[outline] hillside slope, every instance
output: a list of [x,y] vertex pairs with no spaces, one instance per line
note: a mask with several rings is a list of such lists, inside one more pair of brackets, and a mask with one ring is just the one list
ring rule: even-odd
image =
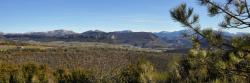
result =
[[155,48],[166,47],[167,44],[164,42],[157,36],[152,33],[146,32],[111,32],[93,31],[89,31],[82,33],[76,33],[68,31],[63,31],[55,30],[57,31],[41,32],[30,33],[20,34],[7,34],[3,36],[7,38],[8,39],[12,40],[25,41],[30,41],[30,40],[43,42],[60,41],[70,42],[74,41],[81,42],[98,42],[116,44],[127,44],[139,47],[148,48]]

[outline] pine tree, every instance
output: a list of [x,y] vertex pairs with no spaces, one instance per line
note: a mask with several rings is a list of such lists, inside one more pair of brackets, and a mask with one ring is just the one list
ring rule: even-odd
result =
[[[199,22],[199,15],[193,13],[194,8],[188,8],[186,4],[181,4],[179,7],[173,8],[170,12],[172,19],[180,23],[185,27],[195,33],[187,35],[192,38],[193,42],[193,49],[191,49],[189,54],[184,60],[185,68],[188,75],[183,76],[187,81],[192,82],[245,82],[249,81],[250,71],[250,56],[250,42],[249,44],[250,35],[236,36],[231,39],[225,38],[222,31],[217,31],[210,29],[200,29],[202,28]],[[230,28],[241,29],[250,28],[250,14],[247,0],[227,0],[224,2],[217,2],[213,0],[198,0],[201,6],[206,6],[208,10],[208,15],[212,17],[217,15],[224,16],[224,20],[218,25],[223,29],[232,29]],[[209,46],[201,48],[201,42],[204,42],[204,40],[209,43]]]

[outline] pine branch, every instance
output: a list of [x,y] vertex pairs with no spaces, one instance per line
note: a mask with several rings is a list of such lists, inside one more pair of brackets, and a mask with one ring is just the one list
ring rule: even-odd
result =
[[247,0],[245,0],[245,5],[248,16],[249,17],[250,17],[250,13],[248,7]]
[[237,17],[234,15],[233,15],[224,9],[210,1],[211,0],[207,0],[207,4],[208,3],[216,7],[226,14],[239,21],[243,24],[244,24],[250,27],[250,24]]

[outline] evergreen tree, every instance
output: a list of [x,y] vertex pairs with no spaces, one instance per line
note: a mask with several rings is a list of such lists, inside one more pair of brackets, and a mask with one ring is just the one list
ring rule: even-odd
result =
[[[188,34],[188,37],[191,37],[193,41],[193,49],[191,49],[189,55],[181,63],[185,69],[182,75],[184,80],[191,82],[245,82],[249,81],[250,69],[250,57],[250,43],[248,43],[250,39],[250,35],[236,36],[231,39],[225,38],[222,31],[217,31],[210,29],[203,29],[199,23],[199,15],[193,13],[194,9],[192,8],[188,8],[186,4],[182,4],[170,11],[172,19],[180,23],[185,27],[195,33],[193,34]],[[219,23],[219,26],[224,29],[225,28],[229,28],[244,29],[250,27],[250,14],[247,0],[227,0],[224,2],[217,2],[213,0],[198,0],[201,6],[207,6],[208,11],[208,15],[212,17],[218,15],[224,16],[223,22]],[[201,45],[204,40],[209,43],[209,46],[201,48]]]

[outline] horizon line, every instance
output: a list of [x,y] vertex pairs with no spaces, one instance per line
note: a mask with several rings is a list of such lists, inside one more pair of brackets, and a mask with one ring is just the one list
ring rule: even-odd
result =
[[[171,31],[164,30],[160,31],[141,31],[127,30],[121,30],[107,31],[96,29],[91,29],[79,32],[73,30],[65,29],[55,29],[53,30],[39,31],[34,31],[20,32],[4,32],[0,31],[0,33],[5,34],[23,34],[32,33],[47,32],[55,31],[60,30],[67,31],[71,31],[75,33],[82,33],[90,31],[97,31],[109,33],[110,32],[120,32],[124,31],[139,32],[147,32],[154,33],[167,32],[171,33],[172,32],[184,31],[188,29],[175,30]],[[231,32],[223,30],[222,32],[226,32],[235,34],[240,33],[250,33],[248,32]]]

